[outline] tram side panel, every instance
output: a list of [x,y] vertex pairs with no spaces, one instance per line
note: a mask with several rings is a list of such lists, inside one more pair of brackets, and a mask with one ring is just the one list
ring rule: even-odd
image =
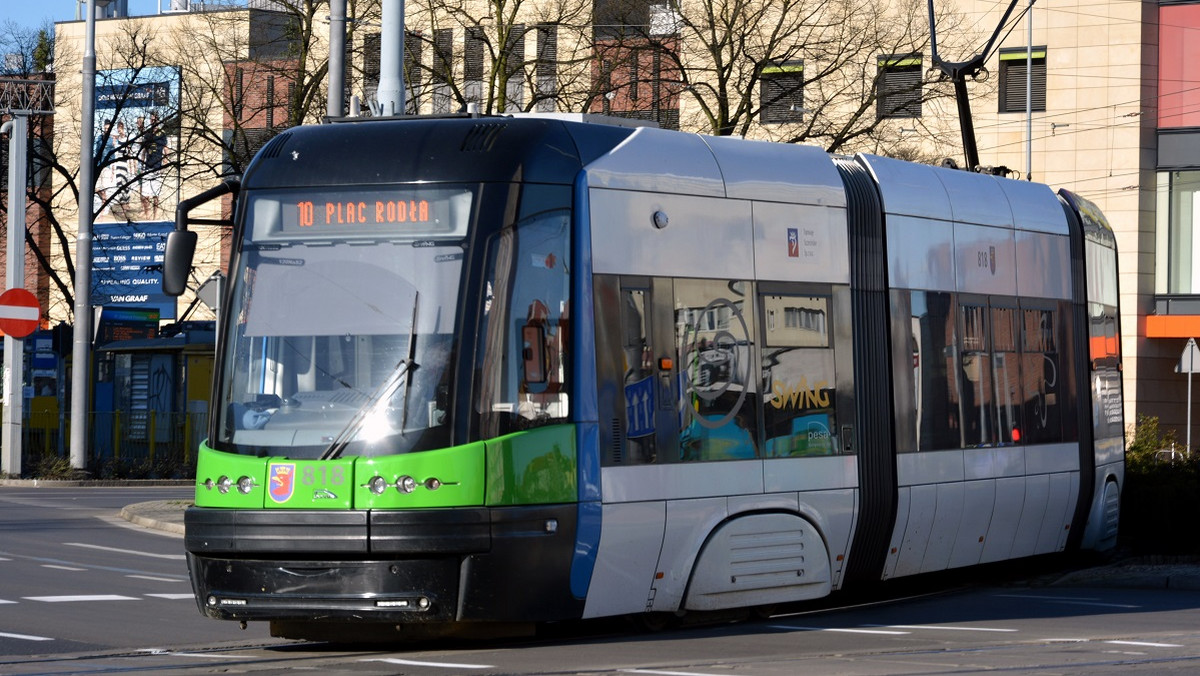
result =
[[[659,167],[666,153],[654,142],[639,147],[638,134],[673,144],[689,141],[654,130],[641,130],[602,166],[589,168],[590,225],[597,300],[597,380],[601,410],[618,414],[601,422],[603,527],[584,616],[629,612],[716,609],[823,596],[832,589],[853,527],[856,475],[853,454],[843,453],[839,421],[854,422],[835,413],[851,399],[848,355],[838,356],[829,336],[849,333],[845,280],[845,223],[833,184],[799,186],[805,200],[825,203],[805,206],[754,199],[770,194],[778,198],[778,173],[768,180],[745,178],[749,172],[769,173],[770,157],[744,163],[758,152],[779,153],[795,165],[817,158],[809,149],[743,142],[715,149],[706,160],[684,148],[677,155],[696,159],[688,166]],[[773,347],[767,324],[802,321],[819,324],[825,345]],[[829,159],[821,153],[818,165],[835,180]],[[763,410],[790,407],[789,412],[764,418]],[[644,148],[656,148],[654,159],[637,159]],[[629,552],[637,550],[637,571],[630,571]],[[720,171],[703,175],[715,155]]]
[[1050,189],[1032,184],[1015,191],[1023,202],[1015,207],[1005,180],[873,157],[862,158],[879,181],[884,203],[892,309],[892,357],[895,365],[898,495],[896,526],[883,577],[893,577],[1062,550],[1079,493],[1078,441],[1063,424],[1063,414],[1078,405],[1063,376],[1070,366],[1070,289],[1062,270],[1069,267],[1067,227]]

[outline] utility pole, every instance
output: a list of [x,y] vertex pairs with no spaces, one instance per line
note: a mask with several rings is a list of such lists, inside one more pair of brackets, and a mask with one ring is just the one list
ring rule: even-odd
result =
[[74,299],[74,324],[72,354],[70,455],[72,468],[82,469],[86,466],[87,454],[89,391],[90,387],[92,316],[90,297],[91,293],[92,233],[94,182],[94,131],[96,68],[95,45],[95,29],[96,7],[106,7],[111,0],[87,0],[87,13],[85,19],[85,42],[82,71],[81,134],[78,203],[78,227],[76,239]]
[[[42,80],[0,80],[0,113],[11,117],[0,128],[0,134],[9,133],[8,209],[5,289],[24,289],[25,279],[26,188],[28,155],[27,148],[29,118],[33,115],[53,115],[53,84]],[[23,420],[24,348],[20,338],[9,334],[4,336],[4,373],[3,390],[5,399],[0,437],[0,469],[18,477],[22,471]]]

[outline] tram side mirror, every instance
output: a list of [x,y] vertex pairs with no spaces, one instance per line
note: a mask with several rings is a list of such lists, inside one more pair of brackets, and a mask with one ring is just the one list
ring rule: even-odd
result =
[[196,233],[183,230],[173,230],[168,234],[164,259],[162,288],[164,293],[170,296],[180,296],[186,288],[186,283],[191,267],[198,238]]
[[546,362],[547,350],[544,330],[542,326],[531,324],[524,324],[522,328],[523,352],[523,378],[526,383],[542,384],[546,382]]

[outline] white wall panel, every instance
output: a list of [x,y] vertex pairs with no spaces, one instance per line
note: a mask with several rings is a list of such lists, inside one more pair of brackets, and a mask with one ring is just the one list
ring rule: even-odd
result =
[[644,502],[637,504],[603,505],[601,539],[583,613],[584,618],[644,612],[653,582],[664,533],[665,515],[665,502]]
[[716,158],[726,186],[727,195],[732,198],[769,201],[786,203],[845,207],[846,201],[843,182],[830,156],[821,148],[815,146],[751,140],[729,137],[701,136]]
[[1025,494],[1021,514],[1010,555],[1013,559],[1034,555],[1037,550],[1037,544],[1043,522],[1044,522],[1049,495],[1049,479],[1047,475],[1025,477]]
[[929,534],[924,558],[921,565],[921,572],[932,572],[946,569],[949,565],[952,551],[956,542],[963,515],[965,495],[964,482],[955,482],[936,485],[936,507],[933,521]]
[[1026,297],[1070,300],[1071,296],[1071,272],[1068,237],[1044,233],[1027,232],[1018,230],[1015,234],[1016,248],[1018,294]]
[[916,485],[960,481],[964,480],[964,450],[947,450],[897,454],[897,479],[899,485]]
[[1023,476],[1025,472],[1025,457],[1027,446],[1001,446],[999,447],[977,448],[964,451],[964,476],[967,481],[990,478]]
[[905,216],[888,216],[887,221],[887,246],[889,285],[897,288],[948,291],[955,291],[955,265],[953,227],[949,221],[922,220]]
[[[618,274],[745,279],[753,277],[753,239],[750,202],[667,194],[597,189],[593,187],[589,194],[594,272],[598,274]],[[663,212],[669,221],[665,228],[656,227],[653,220],[656,212]]]
[[957,290],[966,293],[1015,296],[1017,288],[1016,254],[1014,233],[1011,229],[961,224],[956,224],[954,228]]
[[1026,472],[1031,475],[1075,471],[1079,471],[1079,452],[1077,444],[1065,443],[1028,446],[1026,453]]
[[822,457],[771,458],[763,461],[764,484],[766,492],[801,491],[850,488],[857,486],[857,456],[851,455]]
[[790,205],[756,201],[753,205],[755,263],[758,280],[767,280],[838,283],[849,284],[849,264],[845,209],[802,205]]
[[996,500],[996,482],[991,480],[965,482],[964,487],[963,506],[960,523],[949,562],[951,568],[977,564],[980,560],[987,537],[989,524],[993,518],[993,511]]
[[937,509],[938,485],[922,485],[909,488],[909,504],[908,515],[894,573],[895,577],[917,574],[923,571],[923,565]]
[[651,609],[655,611],[673,612],[679,609],[698,553],[711,532],[728,516],[727,501],[723,498],[708,498],[710,499],[674,501],[668,503],[666,510],[666,527],[662,550],[658,560],[655,575],[661,572],[663,577],[654,581],[655,594]]
[[763,480],[762,461],[756,460],[605,467],[601,470],[602,500],[606,503],[701,498],[763,493]]
[[1025,499],[1025,487],[1026,481],[1024,477],[1014,477],[995,480],[995,501],[990,524],[985,540],[980,562],[992,562],[1006,559],[1010,556],[1019,526]]

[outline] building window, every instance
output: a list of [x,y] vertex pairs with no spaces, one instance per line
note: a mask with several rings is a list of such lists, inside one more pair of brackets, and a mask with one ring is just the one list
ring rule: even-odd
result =
[[432,76],[433,88],[433,113],[438,114],[449,113],[451,109],[453,68],[453,29],[437,29],[434,33]]
[[505,112],[520,112],[524,105],[524,84],[525,40],[526,30],[524,24],[514,24],[510,28],[505,41],[503,73],[505,77]]
[[1166,200],[1166,209],[1159,209],[1160,233],[1165,229],[1166,241],[1165,272],[1160,263],[1160,272],[1166,273],[1166,293],[1182,295],[1200,294],[1200,229],[1196,228],[1200,209],[1200,170],[1163,172],[1159,174],[1159,204]]
[[464,51],[464,100],[468,103],[482,103],[483,87],[485,38],[482,26],[472,26],[467,29]]
[[788,62],[778,66],[768,66],[763,68],[760,79],[760,104],[762,124],[782,123],[800,121],[803,116],[803,64],[799,62]]
[[536,86],[536,107],[539,112],[554,112],[557,83],[557,24],[541,24],[536,27],[537,43]]
[[403,71],[406,96],[405,109],[406,114],[419,114],[421,101],[421,95],[424,91],[422,85],[421,76],[424,71],[422,34],[405,31]]
[[877,93],[877,118],[912,118],[921,116],[922,92],[922,58],[920,54],[880,56],[878,60]]
[[1000,51],[999,113],[1022,113],[1026,111],[1026,87],[1031,85],[1031,112],[1042,112],[1046,111],[1046,52],[1044,48],[1032,49],[1031,70],[1026,48],[1005,50]]

